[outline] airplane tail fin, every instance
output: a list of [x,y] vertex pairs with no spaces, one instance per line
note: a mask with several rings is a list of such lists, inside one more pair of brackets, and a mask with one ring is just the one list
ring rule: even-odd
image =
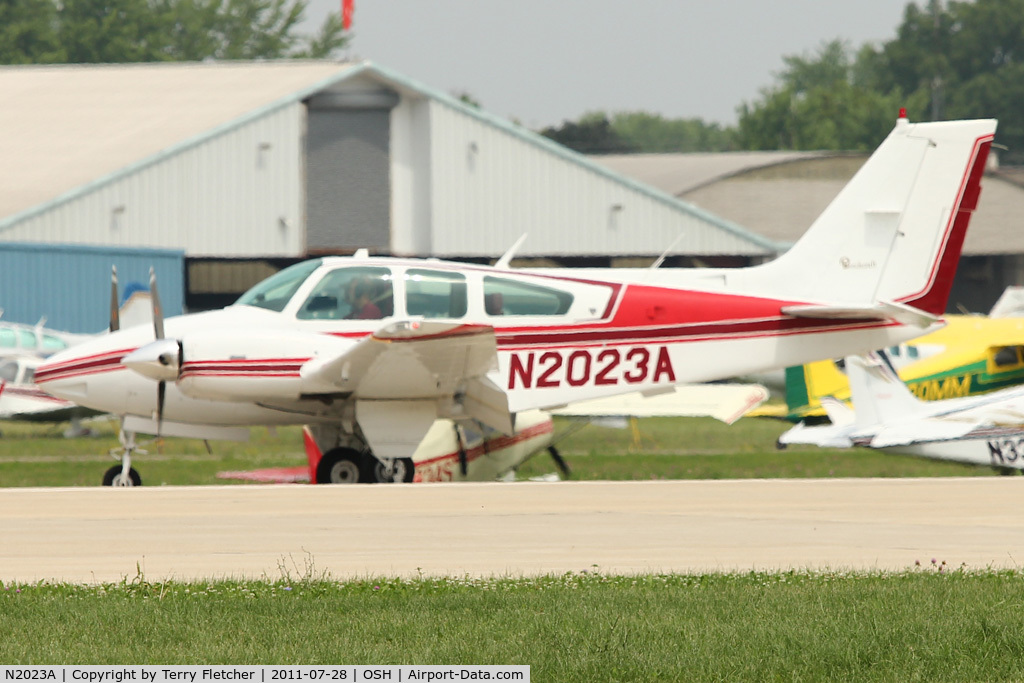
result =
[[953,121],[911,124],[901,117],[892,132],[798,242],[775,261],[750,269],[753,287],[784,293],[798,301],[823,302],[822,311],[798,311],[793,314],[817,317],[856,317],[857,310],[873,311],[876,317],[886,316],[900,319],[920,312],[937,317],[944,312],[969,220],[978,202],[981,179],[996,125],[994,120]]
[[850,384],[852,401],[856,414],[856,425],[860,428],[896,420],[916,412],[921,402],[910,391],[896,373],[883,351],[862,356],[851,356],[846,359],[847,374]]

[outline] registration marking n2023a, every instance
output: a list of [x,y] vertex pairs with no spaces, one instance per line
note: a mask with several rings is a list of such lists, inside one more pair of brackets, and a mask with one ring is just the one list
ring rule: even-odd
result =
[[508,389],[553,388],[563,387],[600,386],[665,382],[675,383],[675,375],[670,355],[666,346],[635,346],[588,349],[535,351],[511,351],[509,370]]

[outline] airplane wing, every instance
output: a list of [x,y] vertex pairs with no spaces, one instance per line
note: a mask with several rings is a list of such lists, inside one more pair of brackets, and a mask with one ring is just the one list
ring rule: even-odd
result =
[[18,384],[0,380],[0,419],[33,422],[61,422],[98,415],[102,413],[55,397],[30,384]]
[[647,396],[639,392],[611,397],[576,402],[564,407],[548,411],[553,414],[568,416],[625,416],[642,417],[665,416],[709,416],[730,424],[768,398],[768,392],[765,387],[755,384],[694,384],[678,386],[673,391]]
[[485,376],[497,367],[495,331],[490,326],[418,321],[409,321],[388,325],[338,356],[311,360],[300,371],[304,386],[316,388],[326,394],[346,394],[356,400],[356,420],[374,452],[385,457],[397,457],[412,452],[437,417],[474,418],[507,435],[514,432],[513,418],[504,392]]

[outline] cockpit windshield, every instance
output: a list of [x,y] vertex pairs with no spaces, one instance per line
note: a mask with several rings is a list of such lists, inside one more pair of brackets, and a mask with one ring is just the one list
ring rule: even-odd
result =
[[320,267],[323,263],[319,258],[295,264],[262,281],[245,293],[237,300],[236,305],[246,305],[258,307],[278,312],[282,311],[295,293],[310,274]]

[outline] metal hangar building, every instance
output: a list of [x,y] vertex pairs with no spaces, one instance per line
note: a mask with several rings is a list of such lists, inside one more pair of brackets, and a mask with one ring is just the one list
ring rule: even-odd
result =
[[[274,61],[0,67],[0,157],[8,161],[0,167],[0,272],[7,271],[0,307],[28,294],[17,287],[29,270],[46,268],[47,247],[86,250],[91,261],[102,260],[104,249],[146,256],[145,250],[178,258],[181,273],[159,273],[162,293],[181,288],[183,307],[194,310],[223,305],[280,266],[313,255],[370,249],[372,253],[482,260],[495,259],[527,232],[520,256],[572,264],[603,265],[617,259],[653,259],[674,244],[674,261],[738,266],[771,258],[780,250],[773,241],[670,194],[603,166],[506,120],[370,62]],[[47,270],[47,278],[32,280],[36,297],[72,311],[84,296],[106,302],[108,274],[70,267]],[[102,322],[78,320],[66,325],[76,331],[96,331]],[[65,320],[52,309],[21,315],[32,323],[42,314]]]

